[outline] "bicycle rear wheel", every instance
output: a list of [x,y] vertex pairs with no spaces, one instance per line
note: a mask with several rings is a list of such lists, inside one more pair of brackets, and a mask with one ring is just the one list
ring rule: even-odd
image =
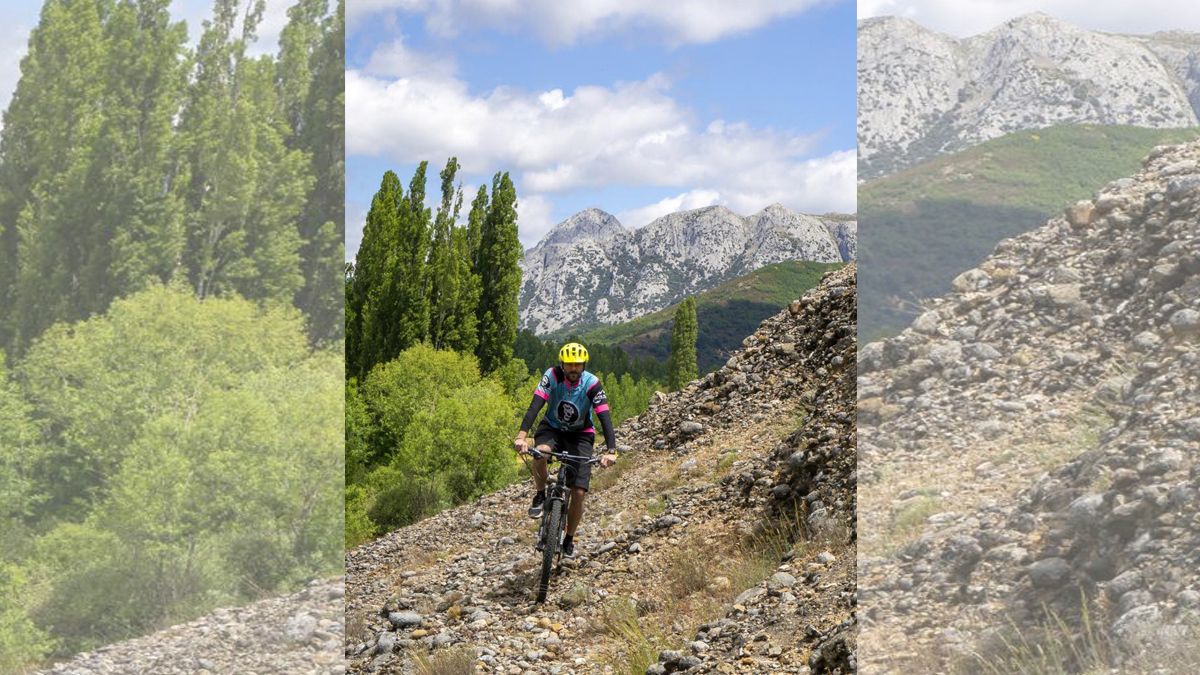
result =
[[558,499],[550,499],[548,503],[547,525],[544,532],[543,549],[543,559],[537,594],[537,603],[543,603],[547,597],[551,575],[555,557],[558,551],[562,527],[562,514],[563,502]]

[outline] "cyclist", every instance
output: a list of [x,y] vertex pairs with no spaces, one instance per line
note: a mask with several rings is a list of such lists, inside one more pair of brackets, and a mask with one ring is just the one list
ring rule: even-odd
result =
[[[603,429],[607,451],[601,458],[600,465],[606,467],[615,463],[617,456],[615,436],[606,395],[598,378],[585,369],[589,354],[583,344],[567,343],[559,352],[560,365],[547,369],[535,391],[514,443],[515,449],[522,454],[530,454],[527,432],[543,406],[549,404],[548,411],[533,435],[537,450],[569,454],[585,459],[592,457],[595,435],[591,419],[594,411]],[[561,552],[565,558],[574,558],[573,538],[583,512],[584,500],[589,486],[591,467],[586,461],[565,460],[575,469],[566,532]],[[528,514],[532,518],[541,517],[548,471],[547,460],[544,456],[533,461],[535,492]]]

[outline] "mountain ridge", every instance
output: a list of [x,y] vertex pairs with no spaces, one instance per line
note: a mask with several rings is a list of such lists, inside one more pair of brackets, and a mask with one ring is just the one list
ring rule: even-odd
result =
[[1130,35],[1086,30],[1041,12],[1018,17],[977,35],[961,39],[928,29],[910,20],[894,17],[877,17],[859,22],[859,179],[874,178],[943,153],[957,150],[1015,131],[1068,123],[1123,124],[1155,128],[1195,126],[1200,105],[1200,70],[1192,67],[1200,58],[1200,36],[1181,33]]
[[596,208],[582,210],[553,227],[536,245],[525,252],[519,305],[520,327],[542,335],[579,325],[616,324],[656,311],[686,297],[770,264],[787,260],[809,260],[817,262],[845,262],[855,257],[857,248],[857,222],[839,214],[818,216],[800,213],[775,203],[751,215],[740,216],[721,204],[664,215],[641,228],[627,229],[613,215]]

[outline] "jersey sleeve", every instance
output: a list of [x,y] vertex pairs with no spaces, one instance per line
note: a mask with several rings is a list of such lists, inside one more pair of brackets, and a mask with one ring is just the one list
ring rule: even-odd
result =
[[591,403],[594,412],[598,414],[609,411],[608,399],[598,378],[587,391],[587,395]]
[[594,412],[599,419],[602,427],[608,452],[616,453],[616,444],[615,431],[612,424],[610,409],[607,398],[599,379],[588,389],[587,394]]
[[548,369],[544,374],[539,384],[534,391],[534,396],[540,398],[544,401],[550,401],[552,388],[554,383],[554,378],[553,369]]

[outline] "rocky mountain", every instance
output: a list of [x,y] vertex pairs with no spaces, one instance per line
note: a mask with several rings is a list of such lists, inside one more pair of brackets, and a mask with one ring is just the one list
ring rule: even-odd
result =
[[311,582],[306,588],[290,595],[265,600],[243,607],[220,609],[202,618],[143,637],[103,647],[95,651],[80,654],[43,672],[48,675],[104,675],[116,673],[153,673],[165,675],[215,675],[219,673],[234,673],[334,675],[346,672],[343,656],[345,584],[341,578]]
[[1113,182],[1036,230],[1004,241],[980,265],[957,276],[951,294],[932,302],[912,325],[895,338],[864,346],[859,361],[859,474],[865,487],[859,499],[861,662],[873,672],[1165,672],[1195,672],[1200,665],[1200,273],[1200,142],[1156,148],[1139,173]]
[[686,297],[767,265],[786,260],[837,262],[852,259],[856,249],[856,224],[852,218],[800,214],[776,204],[745,218],[720,205],[670,214],[634,231],[622,227],[616,218],[596,208],[583,211],[554,227],[538,244],[525,253],[520,301],[520,327],[544,334],[566,327],[620,323],[663,308]]
[[595,471],[577,541],[578,560],[566,562],[553,579],[547,603],[533,603],[540,558],[532,547],[538,524],[524,516],[532,486],[526,481],[391,533],[347,552],[347,653],[351,672],[410,673],[419,661],[422,672],[555,673],[648,672],[746,673],[775,672],[848,673],[855,668],[855,429],[854,420],[856,328],[855,265],[827,274],[820,285],[762,324],[722,368],[671,394],[656,394],[649,410],[617,429],[623,455],[615,467]]
[[858,35],[859,177],[868,179],[1014,131],[1068,123],[1122,124],[1158,128],[1196,126],[1200,100],[1200,35],[1163,33],[1146,36],[1111,34],[1085,30],[1038,12],[1011,20],[986,33],[960,40],[925,28],[909,20],[886,16],[860,21]]

